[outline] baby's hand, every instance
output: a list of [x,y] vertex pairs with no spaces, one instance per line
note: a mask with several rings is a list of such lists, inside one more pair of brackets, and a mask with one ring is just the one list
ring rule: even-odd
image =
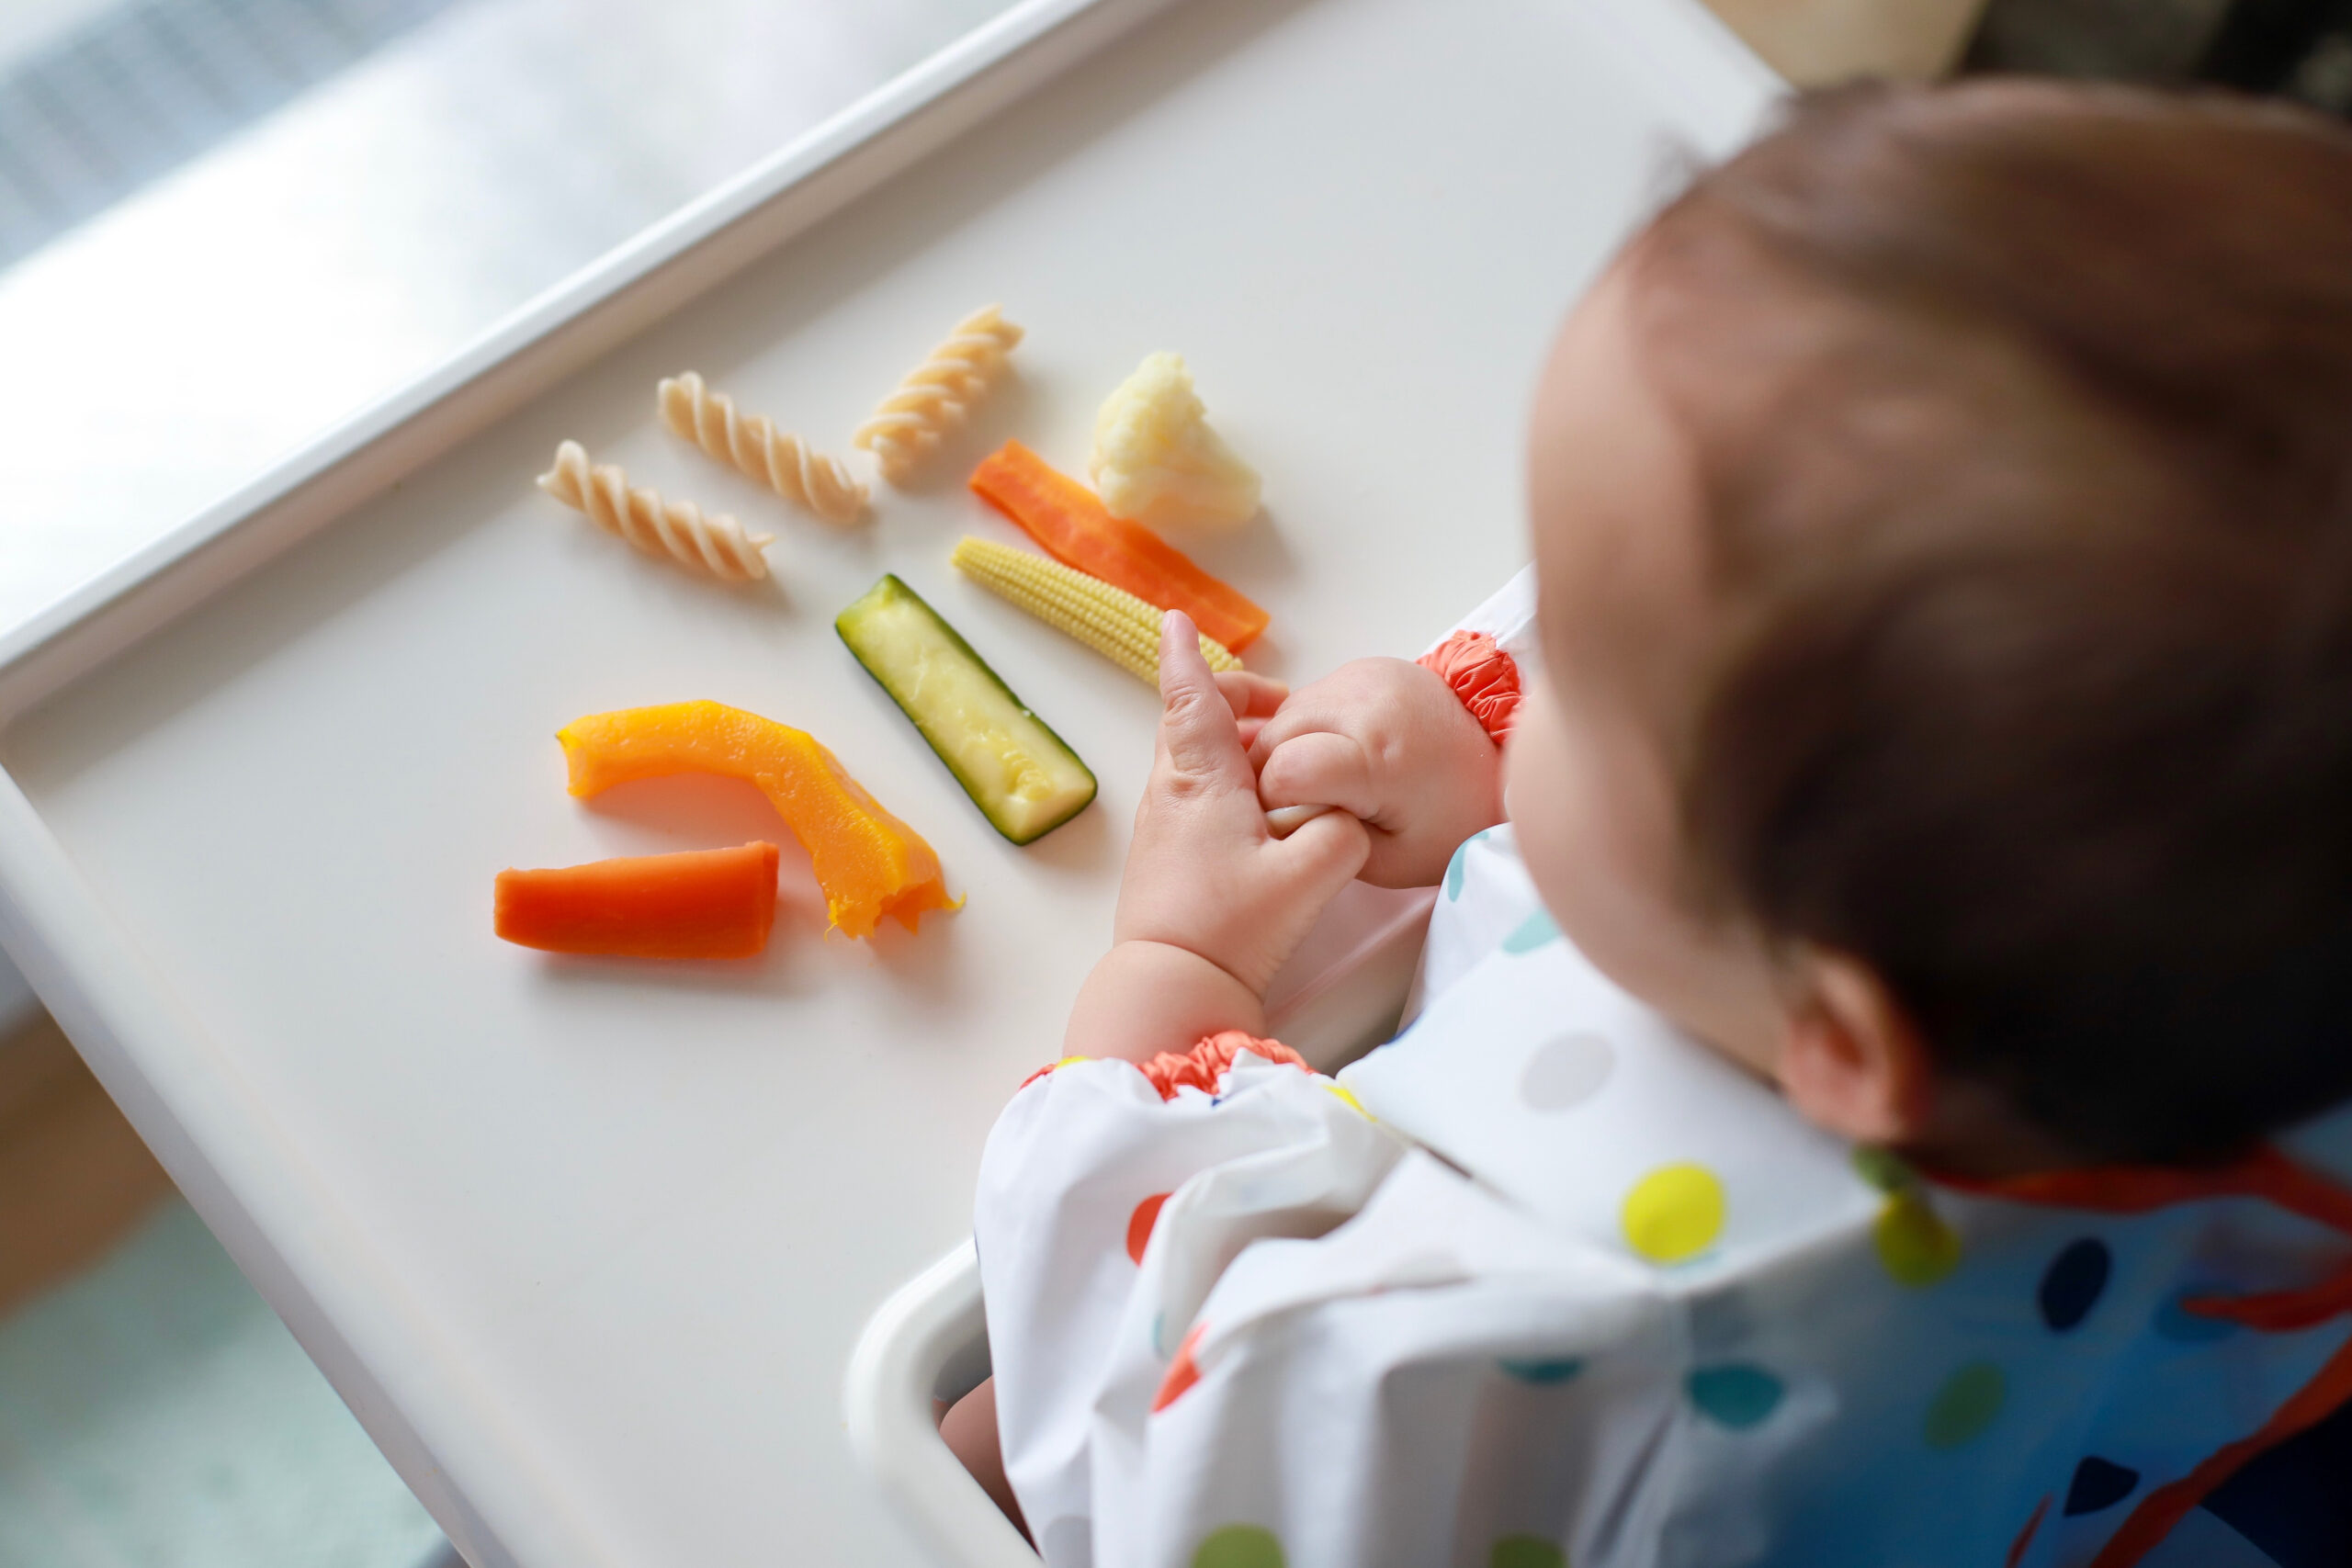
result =
[[1423,667],[1394,658],[1354,660],[1291,696],[1259,732],[1250,750],[1264,807],[1331,807],[1351,814],[1372,831],[1363,879],[1384,886],[1407,887],[1434,884],[1461,841],[1503,819],[1501,752],[1441,676]]
[[1244,748],[1244,730],[1258,728],[1283,697],[1283,687],[1261,677],[1213,677],[1199,651],[1196,630],[1185,616],[1171,611],[1163,621],[1160,664],[1163,709],[1154,767],[1138,811],[1114,924],[1115,941],[1158,942],[1191,953],[1216,966],[1260,997],[1330,897],[1356,875],[1365,858],[1367,834],[1353,818],[1337,811],[1314,819],[1283,840],[1272,836],[1260,803],[1259,784]]

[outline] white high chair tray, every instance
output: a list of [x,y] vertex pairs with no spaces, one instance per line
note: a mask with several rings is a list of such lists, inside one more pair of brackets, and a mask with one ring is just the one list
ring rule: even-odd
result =
[[[973,460],[1012,434],[1081,473],[1095,404],[1150,349],[1183,351],[1222,430],[1267,476],[1268,517],[1232,538],[1181,542],[1274,613],[1253,665],[1300,679],[1362,652],[1414,653],[1519,564],[1522,409],[1552,326],[1658,188],[1674,143],[1718,153],[1747,134],[1776,83],[1690,0],[1034,0],[538,302],[473,349],[0,646],[0,935],[145,1137],[476,1568],[905,1561],[908,1547],[850,1460],[840,1393],[858,1326],[893,1288],[967,1234],[971,1176],[990,1120],[1023,1075],[1057,1055],[1063,1008],[1101,947],[1157,710],[1138,682],[959,580],[945,559],[961,533],[1017,536],[962,486]],[[553,730],[585,712],[707,696],[807,728],[936,848],[965,910],[863,943],[828,935],[806,861],[747,787],[679,779],[571,801]],[[870,527],[833,534],[660,429],[653,384],[684,368],[831,449],[951,322],[990,299],[1030,330],[1008,384],[909,493],[879,488]],[[1099,804],[1026,851],[1002,842],[833,635],[832,615],[888,570],[924,593],[1099,773]],[[494,873],[758,838],[786,843],[785,902],[766,956],[726,965],[554,960],[492,938]],[[562,437],[649,484],[775,533],[774,584],[730,591],[634,553],[532,487]],[[1358,1032],[1392,1002],[1401,959],[1347,966],[1398,907],[1365,898],[1285,986],[1305,1034]]]

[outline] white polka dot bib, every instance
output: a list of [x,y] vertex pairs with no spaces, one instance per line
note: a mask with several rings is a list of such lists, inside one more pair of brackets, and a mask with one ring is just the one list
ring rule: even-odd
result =
[[1331,1080],[1245,1051],[1166,1091],[1129,1063],[1069,1062],[1029,1083],[1006,1110],[984,1155],[976,1216],[1006,1469],[1048,1568],[2118,1568],[2144,1560],[2232,1465],[2352,1396],[2352,1116],[2220,1173],[2114,1171],[1966,1191],[1812,1128],[1770,1088],[1676,1032],[1596,972],[1544,914],[1504,827],[1464,845],[1440,890],[1410,1028]]
[[1372,1114],[1547,1222],[1633,1260],[1679,1266],[1681,1282],[1713,1277],[1732,1259],[1803,1247],[1868,1223],[1878,1195],[1856,1179],[1849,1147],[1790,1113],[1776,1092],[1719,1055],[1683,1038],[1603,977],[1566,942],[1534,894],[1505,826],[1479,835],[1458,851],[1441,890],[1441,904],[1473,902],[1481,926],[1502,928],[1501,938],[1440,988],[1402,1037],[1343,1071],[1340,1078]]

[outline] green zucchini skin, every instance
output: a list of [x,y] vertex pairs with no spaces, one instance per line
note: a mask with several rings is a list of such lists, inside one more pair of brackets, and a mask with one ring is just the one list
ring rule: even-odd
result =
[[836,632],[860,663],[912,723],[1001,837],[1017,845],[1030,843],[1080,814],[1098,793],[1096,778],[1071,749],[1033,713],[946,621],[894,574],[888,574],[836,617]]

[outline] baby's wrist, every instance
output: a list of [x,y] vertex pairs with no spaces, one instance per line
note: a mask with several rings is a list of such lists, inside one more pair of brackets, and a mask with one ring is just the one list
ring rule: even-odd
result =
[[1261,993],[1228,970],[1188,947],[1154,939],[1131,938],[1119,941],[1091,972],[1073,1008],[1065,1041],[1065,1055],[1145,1061],[1162,1051],[1184,1051],[1199,1039],[1230,1029],[1263,1036],[1267,1024]]
[[[1203,879],[1199,866],[1188,867],[1188,886],[1180,891],[1162,886],[1156,892],[1132,885],[1125,888],[1113,924],[1114,949],[1134,942],[1173,950],[1224,974],[1250,994],[1261,997],[1281,957],[1266,951],[1265,919],[1249,919],[1243,909],[1201,897],[1197,886]],[[1228,895],[1234,905],[1247,901],[1247,895]]]

